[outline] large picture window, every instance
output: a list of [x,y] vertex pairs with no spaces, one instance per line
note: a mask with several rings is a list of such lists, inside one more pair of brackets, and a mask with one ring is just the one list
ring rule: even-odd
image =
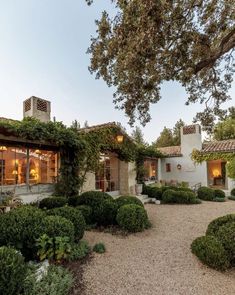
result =
[[99,169],[96,173],[96,189],[101,190],[104,192],[109,192],[118,191],[119,189],[119,161],[116,155],[111,153],[107,153],[105,154],[101,154],[100,159],[100,165]]
[[38,184],[55,183],[57,178],[58,170],[58,156],[57,152],[38,149],[30,149],[22,147],[4,147],[4,149],[0,150],[0,177],[1,185],[33,184]]

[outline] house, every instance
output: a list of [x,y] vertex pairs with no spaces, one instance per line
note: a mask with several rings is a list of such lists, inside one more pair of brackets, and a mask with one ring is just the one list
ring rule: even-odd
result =
[[[225,190],[229,193],[234,186],[234,181],[227,176],[226,167],[226,160],[222,158],[225,153],[235,154],[235,140],[216,141],[203,143],[202,141],[201,128],[199,124],[186,126],[181,128],[181,146],[174,146],[159,148],[164,157],[157,160],[158,165],[157,174],[157,179],[162,182],[174,183],[175,182],[184,182],[188,183],[190,187],[202,185]],[[211,160],[205,161],[200,164],[196,164],[191,158],[193,150],[197,150],[206,155],[211,155],[221,153],[221,159]]]
[[[28,140],[12,134],[0,126],[0,189],[1,194],[6,191],[13,192],[17,195],[48,192],[53,192],[54,186],[57,180],[60,169],[60,161],[61,163],[59,148],[57,145],[50,142],[34,140]],[[102,151],[100,158],[101,169],[95,173],[88,173],[83,187],[83,191],[92,190],[101,190],[109,193],[113,195],[126,194],[134,193],[136,173],[134,163],[130,162],[121,161],[115,151]],[[43,122],[49,122],[51,119],[51,102],[34,96],[33,96],[23,102],[23,117],[33,117]],[[111,126],[115,126],[120,129],[120,137],[125,139],[128,135],[115,123],[109,123],[90,127],[82,131],[89,132],[95,129],[100,129]],[[4,118],[0,118],[0,121],[9,121],[14,122],[14,120]]]

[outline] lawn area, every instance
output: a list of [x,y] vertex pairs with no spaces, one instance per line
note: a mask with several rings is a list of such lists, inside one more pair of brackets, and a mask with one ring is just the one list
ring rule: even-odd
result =
[[159,206],[153,205],[145,205],[153,228],[140,233],[132,234],[128,236],[115,236],[108,233],[90,231],[86,233],[84,238],[92,244],[102,241],[106,246],[107,251],[104,255],[95,254],[90,263],[83,266],[83,285],[85,286],[84,295],[109,295],[113,294],[124,295],[151,295],[160,294],[173,295],[184,294],[208,295],[206,294],[220,295],[224,294],[229,295],[235,294],[235,272],[233,268],[224,273],[209,268],[204,265],[191,253],[190,246],[193,240],[199,236],[204,235],[209,222],[218,217],[235,212],[235,202],[231,201],[222,203],[204,202],[200,205],[163,205]]

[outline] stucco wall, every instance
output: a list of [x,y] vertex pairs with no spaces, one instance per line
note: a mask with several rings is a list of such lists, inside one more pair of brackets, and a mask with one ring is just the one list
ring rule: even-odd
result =
[[93,190],[95,190],[95,173],[88,172],[86,175],[86,179],[84,183],[82,188],[82,192]]
[[120,161],[120,194],[124,195],[125,194],[135,194],[136,172],[135,165],[136,164],[132,162],[128,162]]

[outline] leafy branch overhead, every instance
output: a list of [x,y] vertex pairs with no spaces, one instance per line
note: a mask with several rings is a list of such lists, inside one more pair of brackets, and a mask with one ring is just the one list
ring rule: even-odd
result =
[[[235,6],[233,0],[177,0],[173,1],[151,0],[111,0],[116,6],[117,12],[115,16],[111,18],[105,10],[100,20],[96,21],[97,27],[97,36],[92,38],[90,47],[88,51],[91,55],[90,71],[96,74],[97,78],[103,78],[109,86],[115,86],[114,101],[117,108],[124,110],[132,125],[137,118],[144,125],[150,121],[149,107],[151,103],[157,103],[161,97],[160,92],[161,84],[165,81],[178,81],[187,90],[188,98],[186,104],[198,102],[205,105],[205,111],[197,114],[194,120],[200,120],[206,130],[211,131],[215,118],[223,116],[225,112],[220,105],[230,99],[228,92],[231,85],[235,67],[234,59],[235,37]],[[88,5],[94,1],[87,0]]]

